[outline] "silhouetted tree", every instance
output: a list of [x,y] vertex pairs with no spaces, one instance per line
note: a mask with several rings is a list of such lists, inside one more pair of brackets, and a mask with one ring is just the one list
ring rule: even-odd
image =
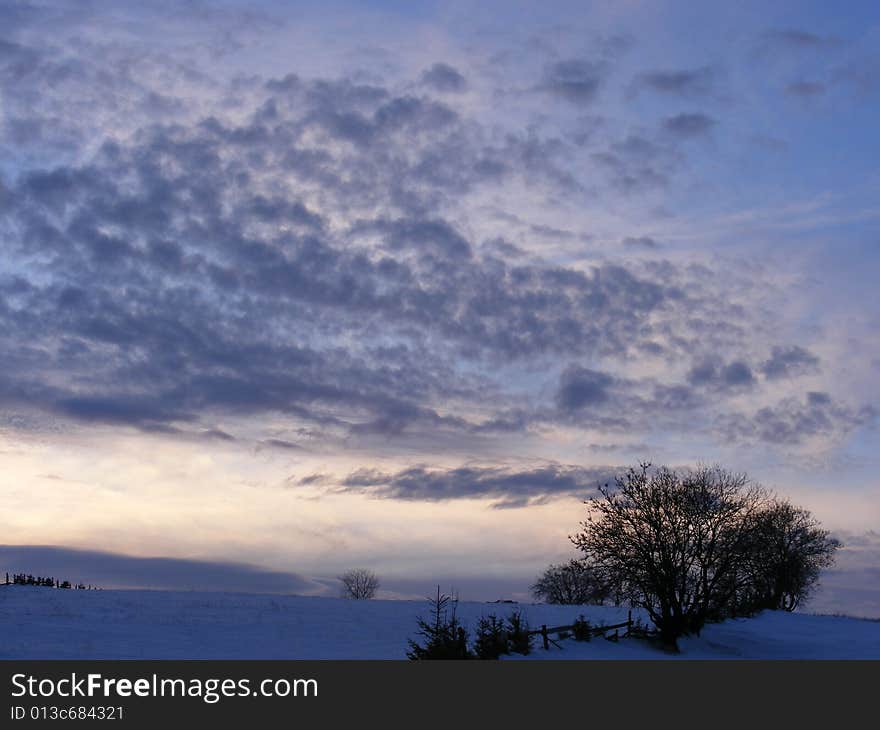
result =
[[671,650],[678,651],[677,639],[684,634],[700,631],[712,612],[731,603],[741,586],[743,557],[750,539],[749,521],[767,502],[766,492],[743,475],[729,472],[718,467],[704,467],[682,473],[665,468],[651,470],[650,464],[642,464],[616,479],[616,490],[606,485],[599,488],[600,496],[588,501],[588,517],[582,524],[583,531],[570,538],[605,584],[611,586],[633,604],[644,608],[659,631],[664,645]]
[[353,569],[338,577],[342,584],[342,597],[358,600],[364,600],[373,598],[380,585],[378,577],[372,572],[366,569]]
[[609,596],[610,590],[599,578],[597,572],[583,561],[571,560],[568,564],[550,565],[531,587],[531,592],[536,599],[552,604],[576,605],[583,604],[602,604]]
[[833,564],[836,552],[842,545],[840,541],[830,536],[807,510],[793,505],[789,501],[775,498],[754,516],[751,523],[750,541],[744,568],[747,578],[746,590],[742,591],[741,602],[746,610],[755,611],[765,609],[793,611],[806,600],[817,584],[821,570]]
[[700,631],[706,622],[771,609],[792,611],[806,599],[817,582],[821,570],[831,565],[841,543],[829,535],[808,511],[771,495],[745,477],[713,466],[679,473],[663,467],[652,471],[647,463],[616,479],[616,488],[600,487],[600,496],[588,501],[588,516],[580,533],[569,538],[581,550],[601,583],[646,609],[667,647],[676,651],[679,636]]
[[407,641],[410,648],[406,655],[412,660],[455,659],[471,659],[472,655],[468,648],[467,631],[458,620],[456,613],[458,599],[441,593],[438,585],[436,598],[428,598],[431,605],[431,614],[428,620],[419,617],[417,621],[419,629],[418,633],[423,639],[422,643],[411,639]]

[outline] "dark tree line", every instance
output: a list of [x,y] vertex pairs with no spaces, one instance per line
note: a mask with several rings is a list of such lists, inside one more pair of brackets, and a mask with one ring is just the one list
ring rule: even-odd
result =
[[12,575],[11,581],[8,571],[5,576],[5,585],[26,585],[66,589],[93,589],[93,586],[80,583],[74,585],[68,580],[61,581],[53,577],[35,576],[31,574],[20,573]]
[[583,573],[570,568],[566,576],[588,575],[585,586],[595,585],[594,596],[606,600],[610,595],[646,609],[667,647],[676,651],[678,637],[699,632],[707,622],[754,613],[764,609],[793,610],[809,596],[823,568],[830,566],[840,545],[807,511],[773,495],[744,476],[711,466],[684,472],[642,464],[616,479],[615,487],[601,486],[599,496],[588,501],[588,514],[581,531],[569,538],[583,554]]

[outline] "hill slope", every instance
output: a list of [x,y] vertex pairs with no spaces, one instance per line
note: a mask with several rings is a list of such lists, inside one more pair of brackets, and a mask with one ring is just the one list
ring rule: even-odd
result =
[[[408,638],[415,636],[416,618],[429,612],[426,601],[348,601],[340,599],[292,596],[152,591],[82,591],[12,586],[0,588],[0,626],[3,632],[0,659],[404,659]],[[681,658],[816,659],[880,659],[880,622],[841,617],[767,612],[753,619],[735,620],[707,627],[701,638],[683,639]],[[643,642],[628,640],[615,643],[599,639],[584,644],[566,640],[548,653],[538,647],[529,658],[572,659],[639,659],[668,657]],[[626,609],[607,607],[577,607],[522,604],[522,608],[532,626],[569,624],[582,612],[595,624],[612,624],[626,619]],[[470,629],[483,614],[508,615],[516,606],[466,602],[459,605],[459,614]]]

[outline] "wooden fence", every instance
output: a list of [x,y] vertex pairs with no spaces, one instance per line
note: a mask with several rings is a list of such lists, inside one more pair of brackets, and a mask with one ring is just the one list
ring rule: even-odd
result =
[[[610,631],[615,631],[612,640],[618,640],[620,629],[626,628],[624,637],[636,635],[647,636],[651,634],[649,630],[642,628],[640,624],[634,624],[632,617],[632,611],[629,611],[627,620],[618,624],[595,626],[588,626],[588,636],[604,636]],[[540,629],[529,631],[528,635],[541,635],[544,649],[549,650],[551,643],[557,647],[562,648],[550,635],[554,634],[583,632],[585,624],[573,624],[569,625],[549,627],[543,624]]]

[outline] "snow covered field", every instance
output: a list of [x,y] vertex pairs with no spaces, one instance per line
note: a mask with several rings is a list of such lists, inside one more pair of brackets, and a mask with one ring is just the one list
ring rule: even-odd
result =
[[[151,591],[80,591],[21,586],[0,587],[0,659],[404,659],[408,637],[415,637],[417,616],[429,613],[427,601],[348,601],[340,599],[293,596]],[[880,622],[840,617],[768,612],[755,618],[708,626],[701,637],[681,641],[681,659],[880,659]],[[538,636],[531,659],[626,659],[669,658],[664,654],[638,640],[606,641],[600,638],[584,644],[569,640],[545,653]],[[626,619],[626,609],[519,604],[532,626],[570,624],[582,612],[594,624],[612,624]],[[491,613],[506,617],[517,605],[462,602],[458,611],[468,628],[473,630],[479,617]]]

